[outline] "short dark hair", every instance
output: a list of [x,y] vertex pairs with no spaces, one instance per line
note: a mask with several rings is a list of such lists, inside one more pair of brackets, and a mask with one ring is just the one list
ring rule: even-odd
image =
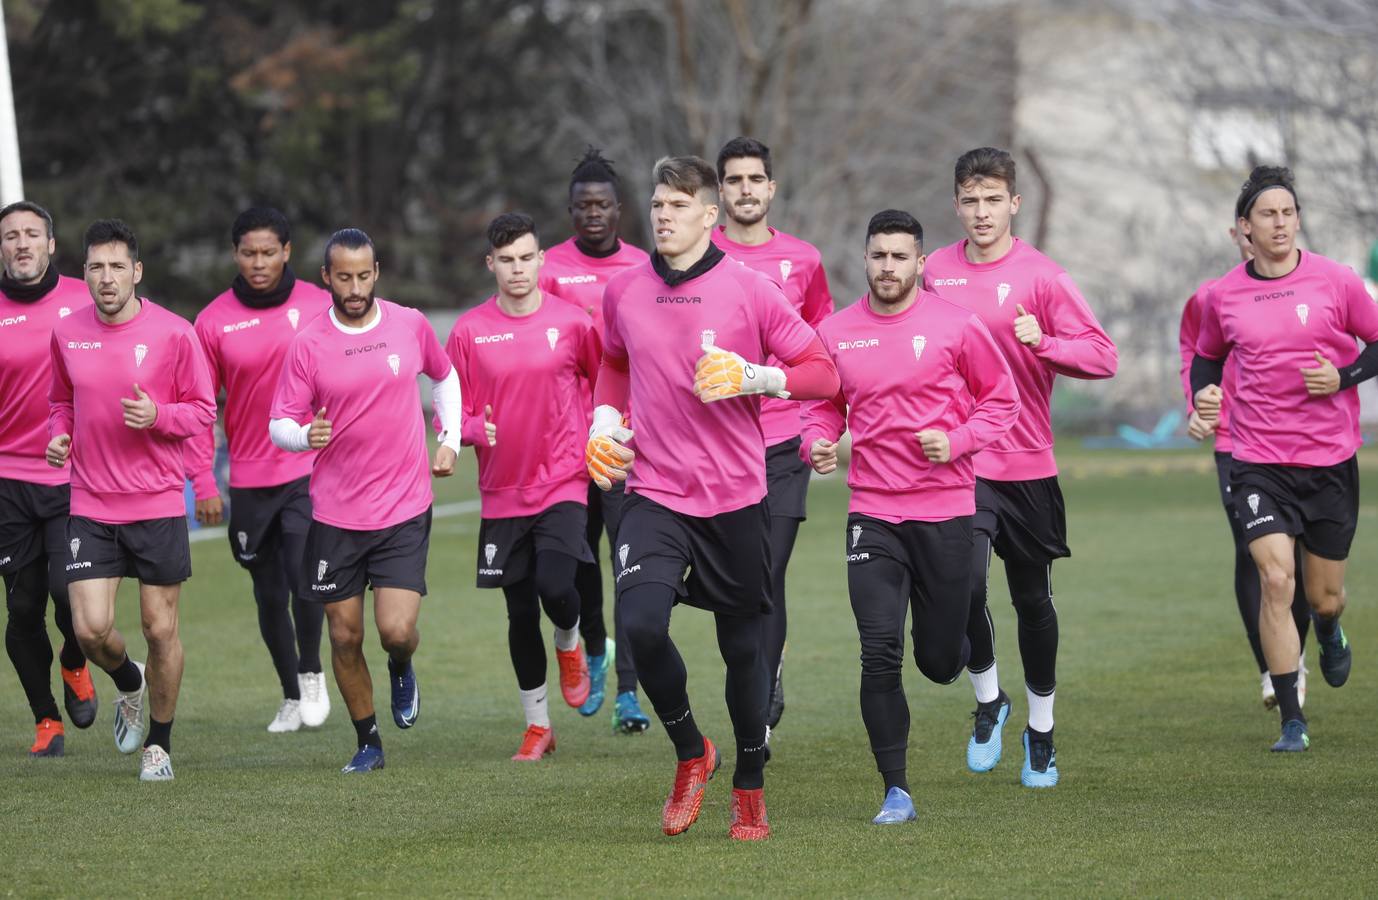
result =
[[911,234],[921,249],[923,242],[923,229],[918,220],[908,212],[894,209],[886,209],[875,214],[868,223],[865,241],[869,242],[869,238],[877,234],[889,234],[904,233]]
[[681,156],[679,157],[663,157],[656,162],[653,171],[653,182],[657,185],[665,185],[676,191],[696,196],[701,192],[708,192],[713,196],[709,202],[716,203],[716,195],[719,185],[715,169],[705,160],[697,156]]
[[761,159],[767,179],[773,178],[771,157],[769,147],[756,139],[741,136],[732,139],[725,144],[720,151],[717,158],[717,174],[720,181],[725,178],[725,165],[728,160],[739,158],[756,158]]
[[92,247],[111,243],[125,243],[132,261],[139,261],[139,251],[137,239],[131,228],[120,219],[103,219],[92,222],[84,234],[84,252],[88,253]]
[[327,241],[324,251],[324,269],[330,270],[331,254],[334,248],[339,247],[351,250],[367,247],[374,252],[375,265],[377,261],[376,251],[369,235],[359,228],[349,227],[335,231]]
[[232,243],[237,247],[245,234],[258,230],[271,230],[283,245],[289,243],[291,238],[290,225],[285,215],[274,207],[252,207],[242,212],[236,219],[231,229]]
[[1016,164],[1009,152],[998,148],[982,147],[965,152],[956,162],[954,173],[954,195],[960,190],[962,186],[974,180],[1000,180],[1004,182],[1012,198],[1016,193]]
[[496,250],[508,246],[526,234],[531,234],[539,244],[539,236],[534,219],[530,215],[519,212],[501,214],[492,220],[487,229],[487,236],[491,249]]
[[0,210],[0,221],[16,212],[30,212],[40,217],[45,223],[48,237],[53,237],[53,220],[51,214],[44,208],[36,203],[24,199],[10,204]]
[[1296,197],[1295,178],[1291,170],[1286,167],[1261,165],[1254,168],[1242,186],[1236,204],[1236,219],[1248,218],[1256,200],[1266,190],[1279,187],[1286,189],[1292,194],[1296,208],[1300,212],[1300,204]]
[[576,183],[606,183],[611,185],[615,195],[619,195],[619,179],[612,161],[603,156],[601,150],[590,145],[586,149],[583,156],[579,159],[572,173],[569,186],[571,194]]

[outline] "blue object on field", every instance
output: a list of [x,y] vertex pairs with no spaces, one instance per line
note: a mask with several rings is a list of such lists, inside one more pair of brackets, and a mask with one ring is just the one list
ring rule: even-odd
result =
[[1160,449],[1195,446],[1196,442],[1185,436],[1176,433],[1182,423],[1183,415],[1180,410],[1174,409],[1162,415],[1152,430],[1149,433],[1128,424],[1117,425],[1115,437],[1092,437],[1083,440],[1083,446],[1093,449]]

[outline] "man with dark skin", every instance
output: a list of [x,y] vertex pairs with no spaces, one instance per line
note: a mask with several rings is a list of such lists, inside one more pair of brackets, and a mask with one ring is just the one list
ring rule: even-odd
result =
[[[649,261],[647,253],[619,239],[621,207],[617,176],[611,162],[590,146],[571,174],[569,209],[574,236],[546,250],[539,281],[541,292],[577,305],[592,317],[601,344],[603,336],[602,302],[604,289],[611,276]],[[581,597],[580,628],[587,652],[590,675],[590,695],[579,711],[588,717],[597,713],[604,699],[606,672],[615,658],[617,677],[617,696],[612,718],[615,733],[633,734],[645,731],[651,723],[638,704],[636,673],[618,609],[614,607],[615,644],[609,644],[603,613],[602,571],[598,562],[600,535],[606,528],[610,553],[615,545],[623,494],[621,483],[607,493],[595,489],[590,482],[586,536],[595,562],[578,566],[575,583]]]

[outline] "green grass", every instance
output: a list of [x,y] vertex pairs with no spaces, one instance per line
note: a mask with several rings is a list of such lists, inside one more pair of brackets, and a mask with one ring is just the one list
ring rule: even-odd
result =
[[[248,583],[220,541],[198,544],[181,611],[187,666],[175,731],[175,783],[138,784],[136,758],[117,755],[111,743],[109,679],[96,675],[104,705],[95,728],[69,733],[65,760],[28,760],[31,720],[13,675],[0,675],[0,864],[6,891],[25,896],[455,894],[703,895],[1269,895],[1378,893],[1378,716],[1378,617],[1375,613],[1374,507],[1365,503],[1349,576],[1350,610],[1345,620],[1357,660],[1349,685],[1339,692],[1323,685],[1310,647],[1312,751],[1301,756],[1272,756],[1278,717],[1263,712],[1252,662],[1232,600],[1229,540],[1207,453],[1083,454],[1069,449],[1063,460],[1074,557],[1055,569],[1061,636],[1057,733],[1062,785],[1035,793],[1017,783],[1021,752],[1011,748],[993,774],[967,773],[963,755],[973,702],[967,680],[942,688],[906,671],[912,717],[910,777],[920,815],[917,824],[886,829],[869,826],[882,795],[857,708],[858,650],[841,563],[846,493],[840,478],[816,482],[790,574],[791,635],[786,667],[788,710],[775,740],[766,793],[775,835],[764,845],[734,846],[727,838],[730,763],[709,788],[700,822],[681,839],[663,838],[657,824],[673,761],[662,729],[631,738],[611,735],[606,712],[586,721],[567,708],[552,709],[560,750],[542,765],[511,764],[522,728],[499,593],[472,589],[476,517],[436,520],[417,667],[424,697],[422,722],[408,733],[383,724],[388,770],[362,779],[338,776],[354,745],[341,699],[320,732],[271,737],[264,730],[277,705],[275,681],[257,632]],[[672,630],[688,665],[697,719],[731,756],[731,736],[709,616],[681,609]],[[1014,743],[1025,719],[1013,619],[997,564],[992,602],[1005,687],[1016,699],[1006,738]],[[132,587],[124,586],[118,620],[137,656],[143,651]],[[466,468],[442,499],[472,497],[472,472]],[[386,723],[387,698],[380,680],[376,701]],[[370,638],[375,678],[383,657]]]

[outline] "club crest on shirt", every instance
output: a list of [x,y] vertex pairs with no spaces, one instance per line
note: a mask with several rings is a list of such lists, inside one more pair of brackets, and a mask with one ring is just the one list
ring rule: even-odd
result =
[[779,267],[782,281],[787,280],[792,270],[792,262],[787,259],[779,261]]
[[926,337],[922,335],[915,335],[912,339],[912,346],[916,361],[920,359],[923,351],[926,345]]
[[396,354],[390,354],[387,358],[387,362],[394,376],[398,376],[400,369],[400,355]]
[[148,352],[148,347],[144,344],[137,344],[134,349],[134,355],[136,363],[136,367],[141,367],[142,363],[146,357]]
[[863,530],[861,525],[857,524],[852,526],[851,531],[851,535],[852,539],[851,546],[854,550],[858,543]]
[[493,564],[497,550],[497,545],[489,543],[484,546],[484,552],[487,565],[491,566]]
[[551,327],[547,329],[545,333],[549,346],[552,351],[555,349],[560,333],[558,328]]
[[76,560],[81,546],[81,539],[75,538],[68,543],[73,560]]
[[60,308],[58,312],[59,318],[65,318],[71,314],[71,310],[70,307],[64,307],[66,306]]
[[706,329],[701,332],[701,348],[706,349],[715,345],[716,335],[716,331],[711,329]]
[[998,305],[1002,307],[1009,295],[1011,290],[1011,285],[1003,282],[997,285],[997,297]]
[[1258,493],[1253,493],[1246,496],[1246,501],[1250,509],[1252,514],[1257,515],[1260,503],[1260,497]]
[[328,568],[328,561],[323,559],[318,561],[317,572],[317,582],[322,580]]
[[1309,306],[1304,303],[1296,305],[1295,309],[1296,313],[1302,325],[1306,325],[1309,313]]
[[623,544],[619,547],[618,554],[620,564],[625,568],[629,553],[629,544]]
[[286,310],[286,315],[291,326],[295,331],[298,327],[300,316],[300,311],[296,308],[290,308]]

